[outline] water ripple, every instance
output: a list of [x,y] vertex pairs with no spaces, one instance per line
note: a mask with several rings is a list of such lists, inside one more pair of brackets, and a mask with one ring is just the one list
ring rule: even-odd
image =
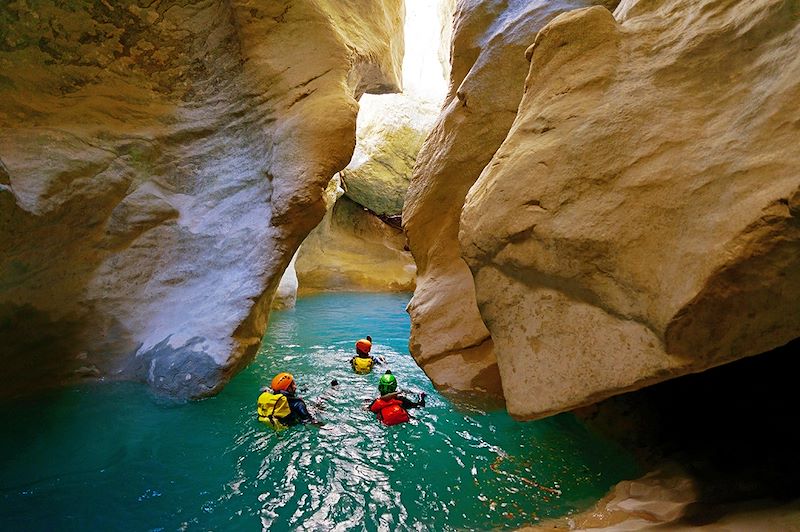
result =
[[[296,310],[275,313],[258,357],[218,397],[178,407],[152,398],[144,388],[122,383],[83,388],[28,404],[9,405],[0,422],[14,429],[1,440],[0,519],[8,529],[253,530],[358,531],[433,530],[482,530],[521,526],[543,517],[561,515],[585,505],[626,474],[633,474],[630,459],[590,435],[569,415],[525,425],[512,421],[504,412],[453,404],[440,396],[407,353],[409,321],[404,312],[406,295],[343,294],[301,299]],[[427,392],[427,407],[412,411],[412,422],[392,427],[381,426],[366,407],[377,394],[377,380],[386,367],[379,366],[371,376],[351,373],[348,362],[354,340],[371,333],[377,353],[383,355],[409,397]],[[280,371],[293,372],[310,407],[325,426],[303,426],[276,433],[255,419],[254,410],[258,390]],[[124,407],[126,423],[110,423]],[[337,389],[329,386],[332,379],[340,381]]]

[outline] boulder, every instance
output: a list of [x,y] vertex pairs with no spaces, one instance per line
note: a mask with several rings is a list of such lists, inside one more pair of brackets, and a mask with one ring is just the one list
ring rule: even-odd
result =
[[499,376],[491,337],[478,311],[471,272],[461,257],[458,240],[459,218],[465,196],[504,139],[515,117],[528,67],[524,52],[544,25],[559,13],[593,4],[586,0],[521,2],[511,3],[499,0],[459,2],[455,12],[452,46],[450,87],[438,119],[419,154],[403,211],[404,228],[417,268],[417,287],[408,308],[412,323],[410,351],[438,387],[459,390],[478,389],[500,394]]
[[352,160],[341,173],[342,185],[348,198],[379,215],[400,217],[418,152],[436,117],[438,106],[428,101],[402,94],[371,97],[370,106],[363,105],[358,119],[357,142]]
[[599,6],[560,15],[541,31],[527,54],[531,62],[524,95],[509,134],[467,196],[460,224],[460,246],[474,276],[479,311],[492,335],[509,412],[520,418],[533,419],[591,403],[609,396],[770,350],[800,336],[800,150],[800,61],[800,18],[795,5],[777,0],[730,1],[628,1],[622,2],[614,15]]

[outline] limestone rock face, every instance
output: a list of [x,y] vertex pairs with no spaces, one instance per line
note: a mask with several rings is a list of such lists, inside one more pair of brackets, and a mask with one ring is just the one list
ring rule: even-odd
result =
[[295,0],[256,3],[237,1],[130,3],[67,3],[43,0],[33,9],[23,0],[0,4],[0,343],[8,394],[85,375],[143,380],[172,395],[194,397],[213,393],[254,355],[266,324],[269,303],[283,271],[303,239],[326,212],[321,194],[332,175],[346,165],[353,150],[358,97],[364,92],[399,91],[403,2]]
[[272,301],[271,308],[281,310],[294,308],[296,305],[298,286],[298,280],[296,272],[296,262],[297,254],[295,254],[283,274],[276,290]]
[[[445,62],[449,66],[449,55],[442,50],[442,27],[450,27],[452,16],[452,1],[405,0],[405,55],[403,61],[403,93],[387,95],[364,95],[361,99],[356,133],[357,141],[352,160],[337,177],[343,197],[303,244],[297,264],[300,293],[335,290],[400,291],[413,290],[415,267],[399,225],[403,205],[415,160],[421,144],[434,122],[446,90]],[[328,202],[332,207],[335,197]]]
[[520,418],[535,418],[582,405],[627,390],[769,350],[800,336],[800,60],[800,14],[796,4],[773,0],[735,1],[627,1],[613,15],[599,6],[561,15],[542,30],[528,53],[531,63],[519,112],[507,138],[468,195],[462,215],[460,241],[475,280],[479,308],[494,341],[508,410]]
[[480,389],[499,393],[499,381],[492,341],[478,311],[471,272],[460,255],[458,244],[459,217],[465,196],[505,137],[515,117],[528,67],[524,53],[540,29],[558,13],[590,5],[589,1],[543,1],[510,3],[498,0],[458,2],[453,33],[450,88],[437,122],[420,151],[403,212],[404,227],[417,267],[417,287],[408,308],[412,322],[410,349],[415,358],[439,387],[461,390]]
[[430,102],[401,95],[378,96],[382,102],[381,107],[362,108],[358,121],[357,142],[353,158],[341,174],[346,196],[352,200],[379,215],[397,216],[401,214],[416,158],[423,141],[433,125],[438,110]]
[[414,289],[415,267],[409,252],[404,251],[405,239],[400,228],[391,226],[360,205],[350,200],[346,196],[339,199],[320,224],[307,238],[299,250],[296,265],[299,293],[304,294],[322,291],[410,291]]

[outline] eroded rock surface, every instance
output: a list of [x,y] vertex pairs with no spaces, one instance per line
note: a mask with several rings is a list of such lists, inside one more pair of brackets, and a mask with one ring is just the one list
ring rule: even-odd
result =
[[458,242],[459,217],[465,196],[505,137],[515,117],[528,67],[524,52],[544,25],[559,13],[592,4],[584,0],[567,1],[507,2],[490,0],[458,2],[454,22],[450,87],[440,116],[419,155],[403,213],[404,226],[417,267],[417,287],[408,309],[412,320],[410,348],[415,358],[438,386],[459,390],[484,390],[499,393],[500,387],[492,340],[477,308],[472,275],[460,254]]
[[371,100],[376,104],[371,108],[363,108],[359,116],[359,126],[357,130],[357,142],[353,158],[341,174],[345,195],[355,202],[382,216],[397,217],[401,215],[405,198],[418,152],[434,121],[439,107],[427,101],[398,94],[376,97]]
[[387,95],[365,95],[361,98],[357,127],[357,141],[352,160],[337,177],[343,197],[303,244],[297,266],[301,293],[332,290],[413,291],[415,267],[399,227],[404,200],[420,146],[433,125],[446,90],[446,73],[449,69],[449,38],[445,49],[442,33],[449,33],[453,8],[452,1],[406,0],[405,53],[403,61],[403,93]]
[[528,53],[531,63],[524,97],[509,135],[467,197],[461,221],[461,246],[475,277],[478,305],[493,338],[509,412],[521,418],[534,418],[586,404],[617,393],[766,351],[800,336],[800,127],[800,13],[795,3],[771,0],[718,2],[646,1],[623,1],[615,16],[600,6],[561,15],[540,32]]
[[300,0],[259,3],[211,0],[192,4],[172,1],[68,4],[52,1],[3,3],[0,7],[0,300],[0,345],[10,393],[88,375],[140,379],[173,395],[195,397],[213,393],[254,354],[266,325],[268,306],[281,275],[301,241],[325,214],[322,192],[332,175],[346,165],[353,150],[357,99],[364,92],[398,91],[402,40],[402,3],[398,0],[378,2]]
[[284,271],[272,301],[271,308],[281,310],[295,308],[298,289],[298,280],[296,270],[296,261],[297,255],[296,253]]
[[365,208],[345,197],[341,197],[318,226],[303,243],[298,253],[296,268],[300,294],[324,291],[410,291],[414,289],[415,267],[409,252],[404,250],[405,238],[400,228],[389,225]]

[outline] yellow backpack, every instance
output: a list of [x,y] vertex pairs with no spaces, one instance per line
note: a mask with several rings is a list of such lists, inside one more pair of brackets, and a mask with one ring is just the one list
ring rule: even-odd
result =
[[372,358],[366,357],[361,357],[357,356],[352,359],[352,365],[355,372],[361,374],[366,374],[370,373],[373,367],[374,362]]
[[274,394],[267,391],[262,393],[258,398],[257,403],[257,410],[258,420],[269,425],[276,430],[280,430],[288,427],[280,421],[291,414],[291,410],[289,406],[287,398],[281,394]]

